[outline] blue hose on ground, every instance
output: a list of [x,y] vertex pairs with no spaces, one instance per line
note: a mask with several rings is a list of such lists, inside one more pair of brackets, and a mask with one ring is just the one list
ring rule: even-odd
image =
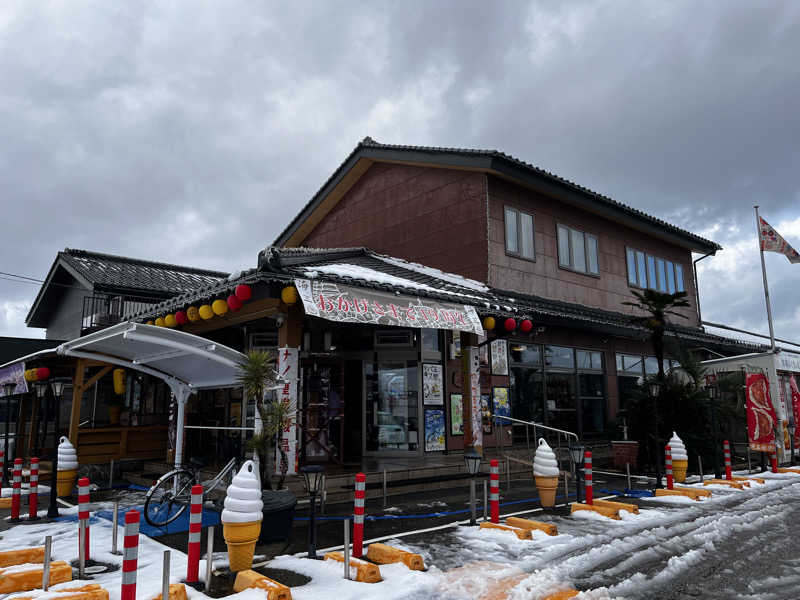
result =
[[[368,521],[433,518],[440,517],[457,515],[470,513],[471,508],[425,514],[403,515],[366,515],[364,520]],[[316,516],[315,521],[340,521],[352,519],[353,515],[345,516]],[[510,506],[539,500],[539,497],[525,499],[500,503],[500,507]],[[310,517],[295,517],[293,521],[308,521]],[[482,505],[476,505],[476,514],[482,511]],[[562,494],[555,497],[561,499],[566,498]],[[574,497],[573,493],[566,497]]]

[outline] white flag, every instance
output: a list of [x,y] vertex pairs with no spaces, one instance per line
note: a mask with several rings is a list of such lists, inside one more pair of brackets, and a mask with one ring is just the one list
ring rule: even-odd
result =
[[760,246],[762,251],[770,251],[780,253],[785,255],[791,263],[800,263],[800,254],[786,242],[786,240],[771,227],[763,218],[759,217],[759,230]]

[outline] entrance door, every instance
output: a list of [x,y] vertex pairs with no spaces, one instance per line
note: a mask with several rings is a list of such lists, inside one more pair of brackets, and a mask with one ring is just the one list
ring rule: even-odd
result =
[[383,354],[377,353],[377,359],[364,365],[365,388],[365,454],[404,454],[420,452],[420,381],[419,363],[416,356]]

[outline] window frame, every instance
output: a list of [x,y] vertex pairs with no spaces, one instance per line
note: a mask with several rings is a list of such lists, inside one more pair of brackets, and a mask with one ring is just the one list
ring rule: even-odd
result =
[[[649,289],[663,293],[669,293],[669,270],[671,269],[674,281],[675,293],[687,291],[683,275],[685,268],[683,264],[635,248],[631,246],[625,246],[625,268],[627,284],[631,287],[644,290]],[[644,254],[644,273],[646,281],[642,282],[639,277],[638,254]],[[633,271],[636,276],[636,282],[631,281],[631,272],[629,260],[632,256],[633,262]],[[651,259],[654,267],[655,281],[650,281],[650,274]],[[664,268],[664,280],[662,283],[662,274],[660,268],[661,263]],[[663,291],[661,288],[663,283]]]
[[[504,246],[505,254],[512,257],[532,262],[536,262],[536,255],[535,215],[512,206],[504,205],[503,214]],[[522,220],[523,215],[531,218],[531,241],[532,257],[525,256],[522,252],[523,247]],[[516,252],[509,250],[507,212],[514,212],[516,221],[517,250]]]
[[[567,225],[563,223],[556,222],[556,249],[558,268],[582,275],[597,278],[601,278],[600,270],[599,266],[600,260],[599,238],[596,234]],[[585,270],[579,270],[574,267],[575,263],[573,245],[573,233],[581,234],[583,240],[584,262]],[[569,254],[569,265],[562,261],[559,236],[561,227],[567,232],[567,238]],[[595,260],[597,268],[596,274],[588,269],[590,268],[589,238],[593,238],[596,252]]]

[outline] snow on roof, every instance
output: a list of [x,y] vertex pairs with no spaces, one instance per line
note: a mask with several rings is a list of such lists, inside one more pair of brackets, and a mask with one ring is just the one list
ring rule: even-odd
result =
[[[707,325],[703,325],[704,328],[707,333],[743,342],[765,346],[769,346],[769,337],[762,337],[755,335],[742,332],[730,331],[732,330]],[[789,344],[783,344],[776,341],[776,347],[795,352],[800,351],[800,347]]]
[[407,269],[457,285],[480,292],[489,292],[489,287],[478,281],[455,274],[442,271],[438,269],[407,261],[383,255],[375,255],[375,258],[392,265]]
[[412,281],[365,267],[358,265],[343,263],[338,264],[320,265],[303,268],[307,277],[314,278],[321,273],[343,277],[347,277],[382,284],[439,293],[452,294],[456,295],[456,293],[443,289]]

